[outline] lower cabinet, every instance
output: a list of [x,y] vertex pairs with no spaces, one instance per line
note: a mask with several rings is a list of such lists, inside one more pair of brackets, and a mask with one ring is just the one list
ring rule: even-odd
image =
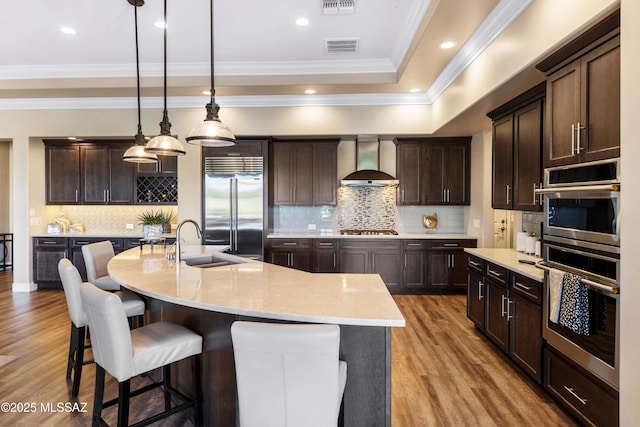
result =
[[386,285],[390,292],[400,292],[402,288],[402,273],[401,264],[400,241],[396,240],[345,239],[340,242],[340,266],[341,272],[347,273],[366,274],[379,274]]
[[579,420],[582,425],[593,425],[602,427],[619,426],[619,393],[595,377],[574,364],[552,348],[547,346],[544,351],[544,388]]
[[82,253],[82,247],[88,244],[94,243],[106,240],[110,240],[114,248],[114,252],[118,253],[123,251],[123,238],[69,238],[69,242],[70,260],[78,270],[83,281],[87,281],[87,276],[86,267],[83,254]]
[[469,254],[467,264],[467,316],[474,324],[480,330],[530,376],[541,384],[543,371],[542,356],[543,341],[542,336],[542,283],[480,258]]
[[313,239],[313,271],[320,273],[330,273],[339,272],[338,247],[338,241],[333,239]]
[[311,239],[290,239],[284,240],[276,239],[271,244],[268,253],[268,259],[270,263],[296,269],[306,271],[311,271],[312,250],[311,245]]
[[33,246],[33,280],[38,285],[38,289],[62,289],[62,287],[57,267],[60,260],[64,258],[68,257],[68,239],[63,237],[35,237],[32,242]]
[[403,240],[403,278],[404,290],[408,293],[423,293],[427,290],[428,276],[427,243],[425,240]]
[[427,284],[427,290],[436,293],[464,293],[467,288],[467,276],[466,272],[467,260],[467,256],[463,249],[467,247],[476,247],[476,240],[470,239],[457,240],[451,239],[445,240],[427,240],[427,269],[428,273]]

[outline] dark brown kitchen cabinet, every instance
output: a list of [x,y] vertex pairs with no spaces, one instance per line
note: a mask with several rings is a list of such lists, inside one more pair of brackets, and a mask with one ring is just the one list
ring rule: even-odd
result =
[[473,256],[469,254],[468,259],[467,282],[468,280],[467,297],[467,317],[472,320],[476,327],[482,330],[485,328],[485,295],[486,293],[484,279],[484,260]]
[[585,46],[580,40],[590,40],[590,36],[578,38],[561,50],[570,53],[558,58],[553,56],[536,66],[547,74],[546,122],[543,155],[544,167],[560,166],[570,164],[619,157],[620,153],[620,56],[619,13],[616,20],[615,14],[593,28],[600,28],[597,34],[602,34],[610,27],[614,27],[607,34]]
[[542,83],[487,114],[493,119],[492,172],[492,208],[501,209],[532,211],[538,211],[542,210],[541,199],[534,191],[542,185],[542,144],[543,122],[543,102],[546,84]]
[[312,271],[312,243],[311,239],[273,239],[270,244],[268,250],[268,259],[270,263],[295,269],[305,271]]
[[402,291],[402,276],[400,242],[399,240],[393,240],[345,239],[340,242],[339,258],[341,272],[345,273],[368,274],[379,274],[390,292],[394,293]]
[[512,309],[508,293],[508,278],[509,270],[491,263],[486,263],[484,281],[486,289],[485,333],[503,352],[508,353],[509,321]]
[[129,162],[125,162],[122,157],[128,146],[120,146],[112,147],[104,145],[87,145],[80,148],[82,188],[82,195],[81,199],[83,204],[133,204],[133,175],[134,165]]
[[83,281],[87,280],[86,266],[82,252],[82,247],[88,244],[99,242],[107,240],[111,241],[115,254],[122,252],[124,249],[123,238],[69,238],[68,244],[71,261],[78,270]]
[[60,259],[68,257],[68,249],[67,238],[61,237],[35,237],[32,242],[33,246],[32,250],[33,256],[33,271],[34,281],[40,290],[47,289],[62,289],[62,287],[57,267]]
[[320,273],[330,273],[339,272],[338,253],[338,241],[331,239],[313,239],[313,271]]
[[63,204],[80,204],[80,147],[71,145],[59,146],[46,145],[45,150],[46,198],[46,203],[54,205]]
[[137,173],[148,174],[177,174],[177,165],[178,163],[177,156],[168,156],[158,155],[158,162],[154,163],[139,163],[136,165]]
[[337,190],[337,140],[328,142],[309,141],[293,142],[275,142],[271,144],[272,150],[272,205],[300,205],[304,206],[319,205],[335,205]]
[[470,137],[451,137],[449,138],[425,138],[399,139],[395,141],[397,145],[396,168],[399,181],[399,204],[404,205],[470,205]]
[[428,269],[427,252],[427,242],[424,240],[403,240],[403,287],[405,292],[410,293],[424,293],[427,289],[428,281],[427,273]]
[[517,364],[540,384],[542,380],[542,309],[541,305],[542,289],[541,283],[512,272],[509,299],[511,306],[509,325],[509,355]]
[[462,293],[466,292],[467,286],[467,256],[464,251],[464,247],[476,247],[477,241],[472,239],[468,240],[461,240],[450,239],[446,240],[429,240],[427,247],[427,264],[428,278],[427,289],[433,292],[444,293],[458,292]]

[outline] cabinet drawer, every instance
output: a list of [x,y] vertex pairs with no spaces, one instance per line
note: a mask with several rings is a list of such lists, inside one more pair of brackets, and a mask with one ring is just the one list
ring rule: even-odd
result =
[[542,283],[519,274],[511,272],[511,291],[517,293],[539,305],[542,303]]
[[115,250],[124,248],[123,239],[121,238],[112,238],[106,237],[104,238],[71,238],[70,241],[71,247],[81,247],[88,244],[99,242],[107,240],[111,241],[111,242]]
[[404,240],[403,242],[403,246],[404,250],[426,250],[428,246],[426,241],[422,240]]
[[327,250],[334,249],[334,250],[338,248],[338,242],[335,240],[318,239],[314,239],[313,242],[313,248],[316,249],[325,249]]
[[271,248],[283,249],[290,248],[288,249],[299,248],[311,248],[312,244],[312,239],[271,239],[270,244]]
[[61,237],[39,237],[35,239],[35,247],[58,247],[66,249],[67,245],[67,238]]
[[464,239],[448,239],[444,240],[428,240],[427,245],[428,250],[450,250],[458,248],[475,247],[476,245],[476,240]]
[[545,363],[545,386],[551,394],[572,412],[584,421],[585,419],[597,426],[619,426],[619,412],[618,393],[597,379],[588,374],[548,348],[544,351]]
[[364,239],[360,240],[350,239],[343,239],[340,244],[340,249],[367,249],[365,250],[373,249],[377,250],[388,249],[400,249],[400,241],[388,239],[384,240],[376,240]]
[[488,262],[486,262],[485,267],[485,276],[493,281],[502,285],[506,287],[508,286],[508,278],[509,270],[499,265]]
[[473,270],[479,273],[484,274],[485,267],[485,263],[484,259],[478,257],[473,255],[468,255],[468,269]]

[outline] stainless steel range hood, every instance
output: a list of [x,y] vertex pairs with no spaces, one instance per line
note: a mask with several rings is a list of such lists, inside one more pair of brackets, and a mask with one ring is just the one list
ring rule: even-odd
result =
[[386,173],[379,170],[379,142],[377,138],[373,137],[358,137],[356,141],[356,171],[349,174],[341,180],[341,185],[346,186],[397,186],[399,183],[396,178]]

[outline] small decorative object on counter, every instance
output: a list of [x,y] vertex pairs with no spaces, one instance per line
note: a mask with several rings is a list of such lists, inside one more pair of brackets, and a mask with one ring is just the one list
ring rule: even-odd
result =
[[164,224],[169,224],[174,216],[173,212],[166,213],[161,210],[156,211],[152,210],[148,211],[145,211],[141,214],[138,217],[139,224],[143,226],[143,236],[145,240],[154,240],[159,239],[164,229]]
[[438,223],[437,213],[433,213],[433,215],[423,215],[423,226],[428,230],[432,230],[436,228]]

